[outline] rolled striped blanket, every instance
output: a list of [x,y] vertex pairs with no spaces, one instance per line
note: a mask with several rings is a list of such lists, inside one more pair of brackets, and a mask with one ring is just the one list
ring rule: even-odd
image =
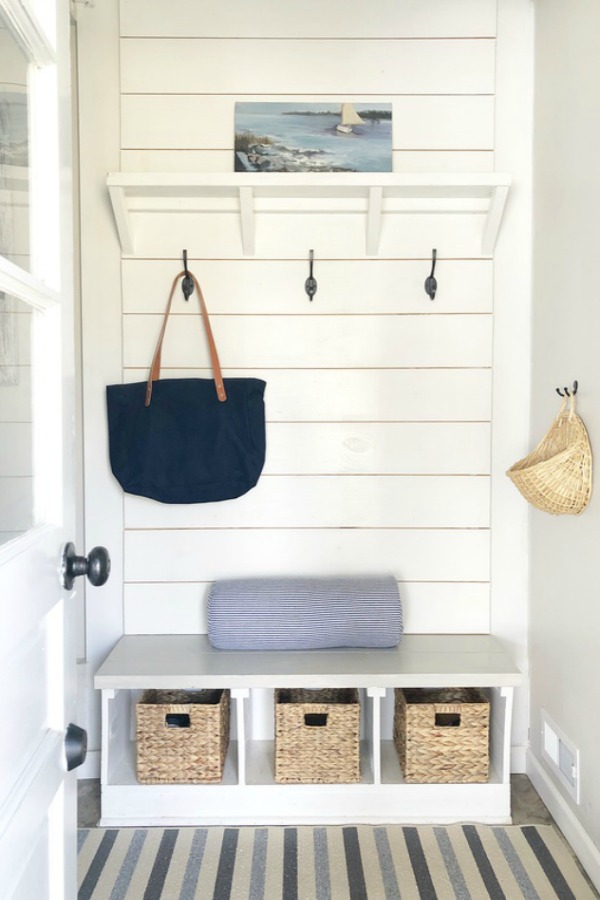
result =
[[242,650],[318,649],[339,647],[362,648],[387,648],[397,646],[401,638],[403,627],[402,610],[397,581],[393,576],[377,577],[335,578],[258,578],[216,581],[211,587],[208,600],[208,635],[210,643],[217,649]]

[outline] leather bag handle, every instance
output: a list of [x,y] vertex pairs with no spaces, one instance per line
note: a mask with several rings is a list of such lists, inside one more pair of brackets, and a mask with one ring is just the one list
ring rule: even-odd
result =
[[147,385],[145,404],[147,408],[150,404],[152,396],[153,382],[160,379],[162,345],[174,295],[178,283],[181,278],[187,275],[192,278],[198,296],[203,322],[208,343],[216,391],[219,401],[224,402],[227,398],[218,355],[211,328],[207,309],[200,286],[195,276],[189,270],[180,272],[174,279],[157,344],[152,362]]

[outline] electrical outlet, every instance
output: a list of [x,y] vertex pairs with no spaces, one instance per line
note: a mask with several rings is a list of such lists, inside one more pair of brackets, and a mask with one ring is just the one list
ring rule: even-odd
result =
[[577,774],[577,770],[575,758],[569,747],[559,740],[559,768],[561,772],[573,787],[575,787]]

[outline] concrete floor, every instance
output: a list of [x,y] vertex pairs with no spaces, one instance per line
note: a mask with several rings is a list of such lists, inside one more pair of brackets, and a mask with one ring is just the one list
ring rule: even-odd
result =
[[[516,774],[511,776],[512,810],[513,824],[517,825],[532,824],[549,824],[553,821],[550,814],[533,787],[528,777],[523,774]],[[100,789],[99,780],[80,780],[78,784],[78,827],[93,827],[97,825],[100,814]]]

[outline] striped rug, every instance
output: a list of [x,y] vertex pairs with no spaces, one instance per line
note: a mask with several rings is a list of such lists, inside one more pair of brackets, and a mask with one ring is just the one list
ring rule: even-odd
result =
[[496,900],[547,900],[586,900],[600,896],[589,886],[559,833],[551,826],[496,827],[465,824],[448,826],[223,827],[193,828],[83,829],[79,831],[79,900],[288,900]]

